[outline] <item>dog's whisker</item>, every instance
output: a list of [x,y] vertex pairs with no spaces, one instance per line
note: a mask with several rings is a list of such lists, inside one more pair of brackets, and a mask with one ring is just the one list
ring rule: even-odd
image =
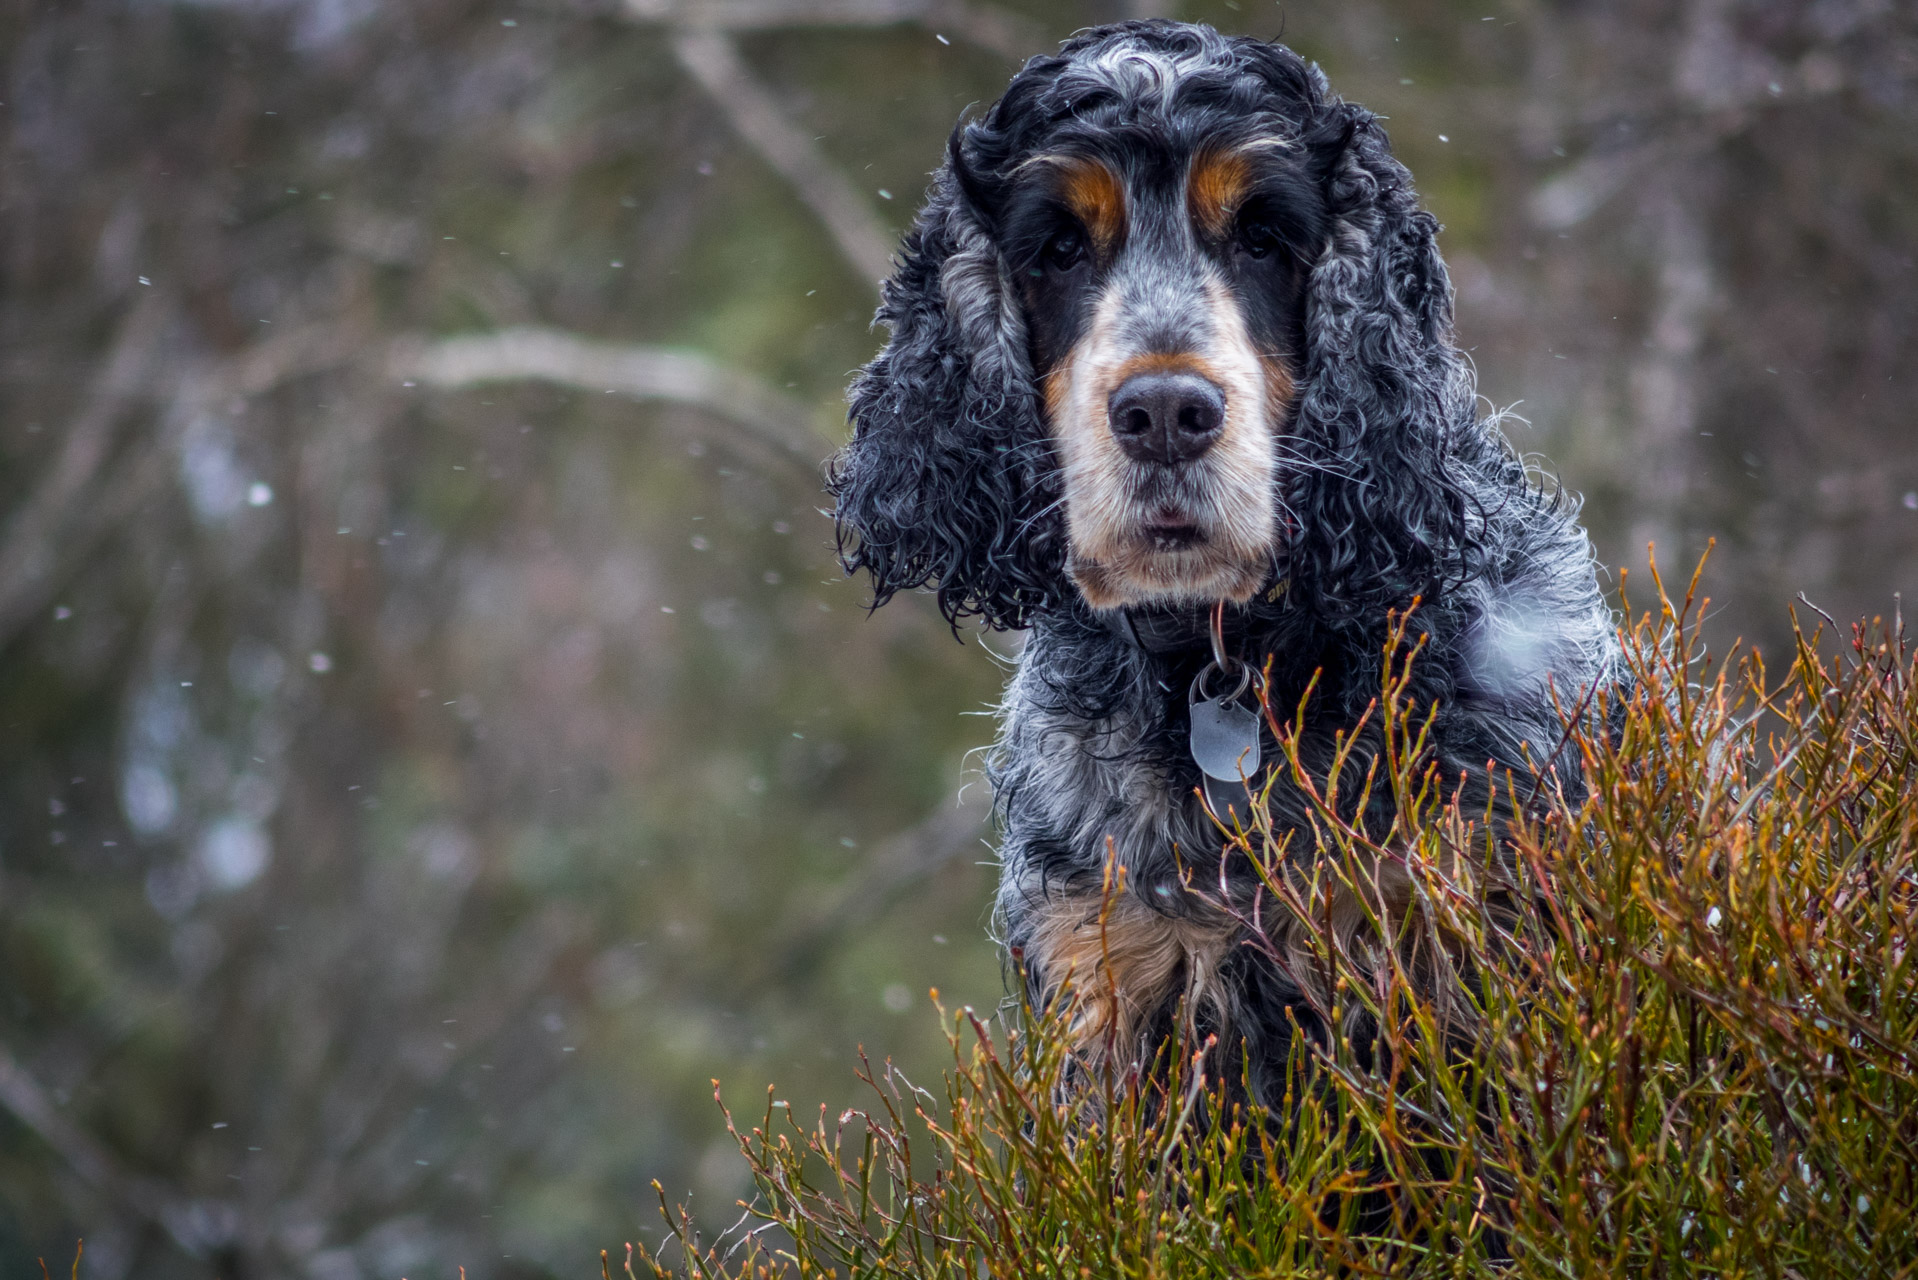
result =
[[1045,516],[1065,506],[1065,499],[1063,495],[1029,516],[1018,525],[1018,532],[1022,534],[1028,531],[1034,523]]

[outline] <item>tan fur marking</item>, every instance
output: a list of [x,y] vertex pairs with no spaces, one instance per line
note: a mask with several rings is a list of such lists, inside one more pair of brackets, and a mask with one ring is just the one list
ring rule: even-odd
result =
[[1149,373],[1164,373],[1168,374],[1189,373],[1202,377],[1218,385],[1222,384],[1224,376],[1211,361],[1195,353],[1181,352],[1177,353],[1148,353],[1134,356],[1120,362],[1114,367],[1110,376],[1112,385],[1115,389],[1135,375]]
[[1264,353],[1259,356],[1264,375],[1267,419],[1275,430],[1289,422],[1296,381],[1288,360],[1276,354]]
[[[1182,917],[1165,916],[1122,889],[1111,894],[1051,895],[1033,903],[1025,952],[1030,971],[1045,979],[1044,999],[1069,998],[1070,1030],[1079,1059],[1093,1069],[1142,1067],[1159,1046],[1145,1040],[1152,1019],[1174,1001],[1184,1000],[1186,1017],[1206,1007],[1224,1038],[1234,1033],[1219,974],[1243,934],[1241,923],[1211,912]],[[1478,1016],[1459,979],[1460,938],[1420,926],[1402,927],[1415,896],[1413,876],[1399,858],[1351,863],[1343,877],[1293,869],[1284,874],[1327,936],[1313,939],[1284,911],[1267,916],[1265,944],[1315,1007],[1342,1010],[1340,1029],[1350,1034],[1365,1007],[1324,983],[1321,948],[1328,943],[1377,980],[1381,996],[1395,967],[1407,975],[1449,1028],[1471,1028]]]
[[1250,184],[1251,168],[1244,155],[1236,152],[1206,151],[1194,159],[1188,176],[1187,199],[1190,215],[1208,238],[1221,239],[1226,235]]
[[1044,379],[1042,389],[1049,421],[1056,422],[1060,420],[1071,389],[1076,352],[1067,355]]
[[1110,168],[1095,159],[1069,158],[1059,162],[1060,196],[1087,230],[1100,257],[1108,257],[1124,235],[1126,221],[1126,198],[1122,181]]
[[1049,897],[1034,907],[1035,922],[1026,949],[1029,962],[1044,974],[1051,987],[1048,996],[1069,991],[1076,1002],[1073,1031],[1080,1052],[1098,1060],[1109,1054],[1144,1054],[1154,1047],[1137,1043],[1147,1021],[1172,998],[1184,997],[1189,1009],[1200,1002],[1217,999],[1216,976],[1230,946],[1234,928],[1230,921],[1206,917],[1171,917],[1156,911],[1121,891],[1104,901],[1097,897]]

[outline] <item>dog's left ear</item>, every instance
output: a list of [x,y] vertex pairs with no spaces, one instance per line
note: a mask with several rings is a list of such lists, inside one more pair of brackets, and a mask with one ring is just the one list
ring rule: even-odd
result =
[[1022,627],[1061,582],[1062,540],[1047,515],[1053,468],[1030,366],[1023,316],[963,164],[962,132],[956,131],[947,158],[883,294],[877,318],[891,329],[888,344],[857,378],[849,394],[854,436],[827,468],[842,561],[848,572],[870,572],[876,608],[897,592],[931,585],[949,623],[975,614],[993,628]]
[[1407,170],[1392,156],[1385,134],[1369,111],[1334,99],[1326,123],[1308,140],[1330,214],[1330,240],[1312,269],[1305,312],[1306,352],[1292,431],[1304,465],[1294,469],[1288,504],[1298,520],[1288,547],[1291,584],[1328,617],[1374,616],[1422,594],[1427,600],[1468,570],[1472,499],[1459,474],[1457,447],[1478,431],[1471,371],[1452,342],[1451,286],[1436,244],[1438,221],[1419,207]]

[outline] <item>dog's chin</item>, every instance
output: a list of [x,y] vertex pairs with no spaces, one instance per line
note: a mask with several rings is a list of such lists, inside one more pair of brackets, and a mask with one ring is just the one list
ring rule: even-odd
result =
[[1194,525],[1151,525],[1118,547],[1093,549],[1074,544],[1067,565],[1070,578],[1086,601],[1096,609],[1248,600],[1264,586],[1270,563],[1269,555],[1251,556],[1221,548]]

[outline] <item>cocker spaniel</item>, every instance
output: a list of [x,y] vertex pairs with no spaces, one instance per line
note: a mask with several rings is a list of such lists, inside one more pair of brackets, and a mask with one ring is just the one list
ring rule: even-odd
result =
[[[1263,1082],[1279,1088],[1294,1035],[1317,1024],[1276,939],[1245,947],[1245,917],[1192,890],[1180,872],[1222,848],[1214,812],[1246,799],[1242,777],[1276,752],[1246,684],[1269,663],[1272,705],[1286,718],[1316,677],[1298,750],[1322,763],[1380,693],[1390,613],[1411,608],[1426,644],[1414,666],[1409,705],[1433,708],[1428,745],[1445,773],[1491,796],[1495,778],[1555,767],[1576,788],[1562,710],[1614,677],[1616,633],[1571,504],[1541,486],[1478,408],[1472,367],[1453,343],[1451,292],[1435,234],[1375,115],[1332,94],[1321,71],[1281,45],[1153,20],[1093,29],[1025,65],[996,105],[956,130],[879,308],[891,338],[850,391],[854,436],[829,469],[845,566],[870,573],[878,605],[899,591],[931,586],[947,619],[1030,631],[1007,693],[990,774],[1002,829],[999,928],[1038,1003],[1070,983],[1086,1000],[1078,1023],[1088,1054],[1149,1056],[1180,1007],[1200,1010]],[[1281,777],[1269,801],[1279,827],[1306,824],[1304,799]],[[1126,870],[1118,898],[1103,902],[1109,860]],[[1226,866],[1226,882],[1255,893],[1253,868]],[[1358,759],[1379,748],[1376,716],[1358,742]]]

